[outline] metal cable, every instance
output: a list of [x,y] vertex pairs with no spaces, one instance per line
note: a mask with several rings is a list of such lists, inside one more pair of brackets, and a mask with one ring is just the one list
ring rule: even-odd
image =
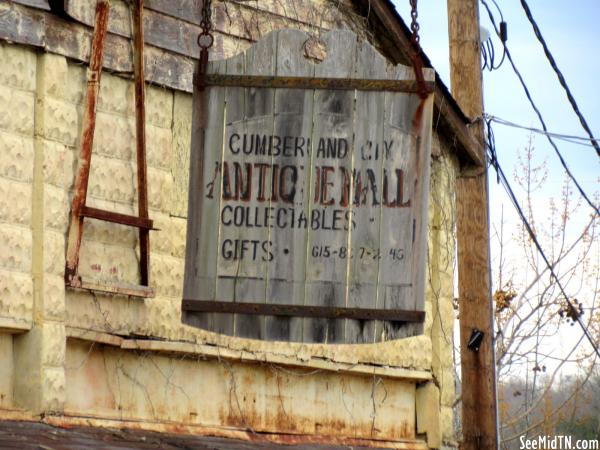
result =
[[[550,135],[546,134],[547,139],[553,148],[569,178],[573,181],[580,194],[592,208],[598,216],[600,214],[600,209],[590,199],[572,173],[554,141]],[[545,133],[548,133],[548,129],[541,113],[537,106],[533,100],[530,92],[520,72],[516,66],[506,43],[503,44],[506,51],[506,55],[524,90],[526,96],[529,102],[536,114],[540,122]],[[493,15],[489,6],[485,0],[480,0],[486,9],[488,13],[490,20],[493,25],[496,32],[499,36],[499,31]]]
[[554,58],[548,47],[546,42],[541,33],[540,29],[532,15],[531,11],[526,1],[527,0],[520,0],[521,4],[538,40],[542,46],[545,54],[552,68],[556,74],[561,85],[565,91],[568,99],[583,128],[590,138],[590,142],[594,147],[599,157],[600,155],[600,146],[594,136],[578,106],[567,83]]
[[[521,125],[513,122],[490,114],[484,114],[484,119],[493,121],[501,125],[524,130],[547,136],[548,135],[556,139],[565,141],[574,144],[583,146],[592,147],[592,145],[589,138],[581,136],[572,135],[546,131],[538,128]],[[593,141],[599,142],[598,138]]]
[[486,69],[490,71],[499,69],[502,65],[506,57],[506,50],[503,51],[502,57],[498,63],[496,63],[496,56],[495,49],[493,43],[490,38],[485,41],[481,43],[481,53],[483,62],[482,67],[482,71]]
[[[490,71],[496,70],[500,68],[504,61],[506,56],[506,50],[503,44],[503,52],[502,57],[499,63],[495,65],[495,50],[490,37],[486,41],[481,43],[482,58],[484,62],[482,70],[488,69]],[[503,14],[496,0],[492,0],[500,15],[500,29],[501,33],[499,34],[501,42],[504,44],[507,39],[507,25],[504,19]]]

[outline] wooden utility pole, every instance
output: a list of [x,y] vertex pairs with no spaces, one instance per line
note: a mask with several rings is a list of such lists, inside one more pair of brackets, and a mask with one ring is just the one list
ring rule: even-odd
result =
[[[491,296],[488,193],[487,171],[485,167],[477,168],[465,167],[457,181],[457,224],[459,301],[462,383],[462,437],[461,450],[484,449],[498,448],[495,361],[493,334],[493,312]],[[479,21],[478,0],[447,0],[450,49],[451,81],[452,94],[468,117],[472,119],[481,117],[483,109],[482,77],[480,55]],[[479,120],[471,126],[475,138],[482,143],[481,152],[485,152],[483,122]],[[477,345],[477,331],[483,332],[483,340]]]

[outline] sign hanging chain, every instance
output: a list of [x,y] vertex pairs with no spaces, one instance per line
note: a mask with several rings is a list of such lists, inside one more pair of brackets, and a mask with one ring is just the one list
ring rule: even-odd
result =
[[411,58],[418,86],[418,94],[423,99],[428,96],[428,90],[424,79],[422,62],[421,57],[422,50],[420,44],[420,38],[419,33],[420,27],[418,21],[418,17],[417,0],[409,0],[411,8],[411,42],[414,52]]
[[200,26],[201,28],[201,32],[198,37],[197,41],[200,48],[199,70],[197,76],[195,77],[196,85],[202,90],[206,85],[205,75],[206,75],[208,63],[209,51],[214,42],[214,37],[212,33],[212,21],[211,0],[203,0],[202,2]]
[[420,38],[419,33],[420,27],[418,23],[418,17],[417,0],[409,0],[411,7],[411,29],[412,33],[411,37],[411,41],[416,50],[420,51]]

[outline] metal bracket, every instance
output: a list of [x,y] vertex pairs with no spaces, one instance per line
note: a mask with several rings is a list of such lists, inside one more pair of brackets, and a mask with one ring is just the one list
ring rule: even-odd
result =
[[[144,45],[143,22],[143,0],[134,0],[133,26],[134,50],[133,54],[135,87],[136,139],[138,207],[138,217],[90,207],[86,204],[96,118],[96,107],[99,93],[104,54],[104,47],[110,9],[110,0],[98,0],[91,48],[90,64],[87,75],[87,84],[83,118],[78,171],[75,182],[75,193],[72,203],[67,249],[65,273],[65,284],[73,288],[139,297],[153,297],[154,293],[149,284],[149,231],[153,229],[153,221],[148,218],[148,206],[146,172],[145,112]],[[138,228],[139,232],[141,281],[139,286],[121,283],[106,285],[82,279],[78,272],[79,260],[85,218],[105,221]]]
[[424,88],[427,95],[434,91],[434,82],[411,80],[367,79],[333,78],[278,76],[264,76],[217,74],[205,74],[199,79],[195,79],[195,83],[201,83],[200,87],[210,86],[233,87],[262,88],[284,88],[340,90],[383,91],[411,93],[421,93]]
[[90,69],[90,70],[87,71],[87,79],[88,83],[98,83],[100,78],[100,74],[99,71]]
[[472,331],[471,335],[467,344],[468,349],[474,352],[478,352],[483,341],[483,340],[485,333],[475,328]]

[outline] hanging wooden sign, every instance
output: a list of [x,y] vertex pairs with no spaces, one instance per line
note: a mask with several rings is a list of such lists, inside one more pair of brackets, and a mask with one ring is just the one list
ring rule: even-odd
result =
[[[332,31],[322,36],[322,62],[305,57],[313,42],[306,33],[292,29],[272,33],[238,56],[209,64],[204,88],[195,88],[183,321],[218,333],[262,339],[313,342],[375,342],[407,334],[399,330],[406,324],[423,321],[427,205],[430,157],[432,97],[420,98],[412,67],[390,65],[377,51],[348,31]],[[432,88],[433,71],[425,69],[426,84]]]

